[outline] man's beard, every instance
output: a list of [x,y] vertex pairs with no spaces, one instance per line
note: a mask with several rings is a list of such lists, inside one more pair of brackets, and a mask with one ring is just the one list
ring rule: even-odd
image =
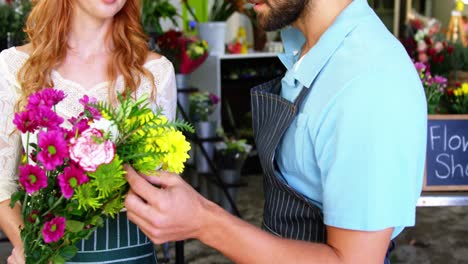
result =
[[[263,29],[267,31],[273,31],[278,30],[285,27],[289,25],[295,21],[300,17],[302,13],[307,7],[310,0],[265,0],[265,5],[269,6],[269,11],[264,13],[257,14],[257,18],[258,26]],[[270,2],[274,2],[273,4]]]

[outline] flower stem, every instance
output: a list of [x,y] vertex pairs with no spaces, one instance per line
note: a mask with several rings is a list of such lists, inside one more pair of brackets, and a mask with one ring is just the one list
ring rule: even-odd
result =
[[23,204],[21,206],[21,214],[23,217],[23,223],[26,219],[25,212],[27,205],[28,194],[27,192],[23,195],[25,195],[24,197]]
[[29,161],[29,146],[30,132],[27,132],[26,138],[27,136],[26,143],[26,163],[30,162]]
[[63,194],[53,205],[49,210],[42,214],[42,216],[45,216],[54,209],[63,201],[64,197]]

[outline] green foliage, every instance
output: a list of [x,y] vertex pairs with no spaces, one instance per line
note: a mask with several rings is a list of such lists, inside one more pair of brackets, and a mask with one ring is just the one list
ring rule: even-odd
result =
[[458,42],[453,44],[454,49],[453,53],[448,59],[448,63],[450,68],[455,71],[459,70],[464,71],[468,71],[468,47],[465,47],[462,43]]
[[158,35],[164,33],[160,22],[161,19],[168,19],[176,26],[178,25],[176,19],[179,15],[176,8],[167,0],[142,0],[142,22],[144,29],[148,32],[154,32],[158,34]]
[[10,36],[13,42],[19,43],[23,43],[26,39],[26,35],[23,30],[25,26],[25,23],[31,9],[31,0],[17,0],[10,4],[0,4],[0,39],[6,44],[7,33],[10,33]]
[[237,10],[234,1],[216,0],[215,0],[211,9],[209,19],[211,21],[225,21]]

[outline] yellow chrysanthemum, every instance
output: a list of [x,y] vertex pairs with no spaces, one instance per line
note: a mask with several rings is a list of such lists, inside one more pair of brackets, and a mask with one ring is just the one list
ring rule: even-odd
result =
[[191,147],[189,143],[186,139],[184,135],[179,131],[171,129],[165,135],[158,144],[160,148],[165,154],[162,159],[163,163],[163,169],[171,172],[178,173],[183,172],[185,162],[190,156],[187,154]]

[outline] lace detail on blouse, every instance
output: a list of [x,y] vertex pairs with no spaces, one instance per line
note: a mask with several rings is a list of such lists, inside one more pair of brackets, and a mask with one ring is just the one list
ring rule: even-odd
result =
[[[29,55],[13,48],[0,52],[0,169],[0,202],[10,198],[11,194],[17,189],[17,168],[23,151],[20,132],[16,131],[12,121],[14,117],[14,108],[21,91],[16,77],[19,70],[28,58]],[[143,66],[153,74],[157,91],[155,101],[151,102],[151,108],[154,110],[161,108],[165,116],[170,120],[174,120],[176,112],[177,98],[177,92],[175,82],[174,69],[170,61],[163,57],[149,61]],[[77,101],[85,95],[87,95],[101,101],[107,100],[108,96],[108,82],[104,82],[87,89],[75,82],[64,79],[58,72],[52,71],[52,79],[54,83],[54,88],[64,91],[66,98],[56,106],[57,113],[66,120],[71,117],[77,115],[82,111],[82,107]],[[150,95],[153,89],[150,80],[142,75],[140,85],[137,91],[137,97],[147,94]],[[120,75],[116,81],[116,90],[121,92],[124,88],[123,78]]]

